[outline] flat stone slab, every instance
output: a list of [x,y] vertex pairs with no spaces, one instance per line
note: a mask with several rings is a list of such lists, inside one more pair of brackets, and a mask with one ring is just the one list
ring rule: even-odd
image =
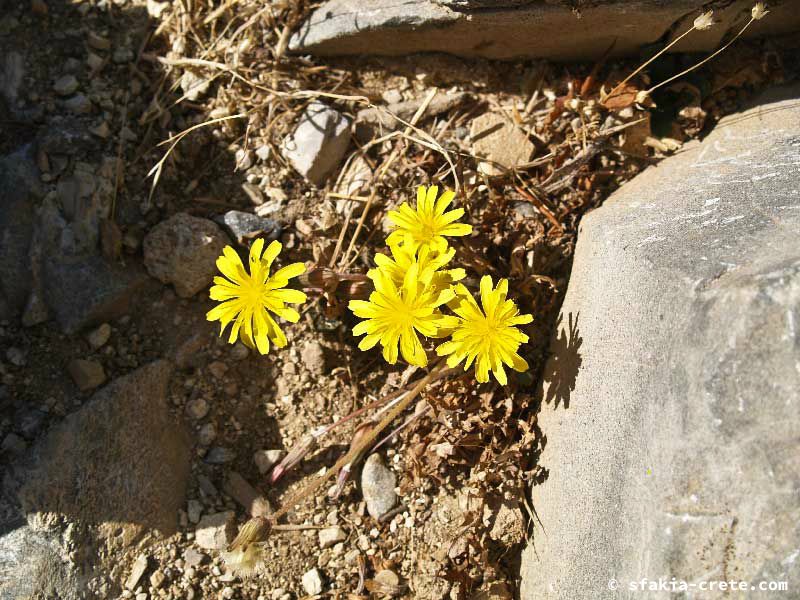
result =
[[145,531],[155,529],[168,536],[177,531],[177,511],[184,506],[190,459],[189,435],[171,417],[166,397],[172,366],[166,361],[160,360],[144,366],[112,382],[100,390],[79,410],[71,414],[49,432],[33,451],[34,464],[19,495],[25,514],[59,515],[65,519],[95,525],[100,529],[115,532],[115,542],[129,543]]
[[[642,173],[582,220],[560,327],[545,374],[544,403],[538,422],[547,440],[539,462],[550,475],[533,489],[532,505],[539,520],[521,565],[522,598],[675,598],[667,592],[630,591],[631,582],[670,580],[685,581],[787,581],[789,590],[800,588],[800,443],[800,186],[800,87],[768,93],[755,108],[724,118],[704,141],[689,144],[676,155]],[[702,598],[730,597],[719,591],[703,593]]]
[[[465,57],[508,59],[528,57],[558,60],[598,60],[615,42],[614,55],[635,54],[643,46],[685,31],[701,11],[713,6],[720,23],[706,31],[692,33],[675,46],[674,51],[704,51],[716,48],[726,33],[740,28],[748,18],[753,2],[749,0],[704,3],[697,0],[600,0],[589,2],[538,0],[501,1],[445,0],[329,0],[312,14],[290,40],[290,51],[325,56],[369,54],[373,55],[396,56],[419,52],[442,52]],[[770,2],[770,16],[748,27],[747,36],[763,36],[800,30],[800,12],[789,2]]]

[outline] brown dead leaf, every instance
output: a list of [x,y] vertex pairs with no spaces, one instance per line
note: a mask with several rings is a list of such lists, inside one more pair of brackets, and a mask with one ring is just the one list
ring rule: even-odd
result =
[[601,103],[609,110],[617,110],[631,106],[635,103],[637,95],[640,91],[636,86],[630,83],[626,83],[611,95],[603,99]]

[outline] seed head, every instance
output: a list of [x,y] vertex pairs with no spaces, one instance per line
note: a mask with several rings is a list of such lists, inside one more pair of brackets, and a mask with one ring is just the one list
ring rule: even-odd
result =
[[264,560],[264,552],[262,547],[258,544],[250,544],[246,546],[236,548],[235,550],[222,553],[222,557],[226,566],[231,573],[242,578],[254,576]]
[[229,545],[227,549],[230,553],[238,550],[245,550],[247,546],[265,541],[269,535],[271,528],[271,522],[267,519],[263,517],[253,517],[244,524],[240,529],[235,539]]
[[709,11],[702,14],[695,19],[693,23],[695,30],[706,30],[712,27],[715,23],[713,16],[713,10],[709,10]]
[[767,10],[765,4],[762,2],[757,2],[753,7],[751,11],[752,18],[755,20],[760,20],[770,12]]
[[635,99],[635,103],[645,106],[653,100],[650,99],[649,90],[641,90],[636,93]]

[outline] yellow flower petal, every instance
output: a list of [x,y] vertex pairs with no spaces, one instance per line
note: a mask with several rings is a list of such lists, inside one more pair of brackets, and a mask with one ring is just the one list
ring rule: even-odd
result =
[[454,367],[464,361],[466,371],[474,361],[476,379],[480,382],[488,382],[490,371],[501,385],[507,385],[506,365],[517,371],[528,370],[528,364],[517,352],[521,344],[529,338],[515,327],[531,321],[530,315],[519,315],[516,305],[505,297],[509,288],[507,280],[501,280],[495,288],[490,277],[485,275],[480,282],[480,294],[481,306],[469,295],[465,295],[466,289],[459,284],[454,287],[454,293],[458,294],[459,303],[450,305],[458,317],[452,317],[456,323],[444,317],[441,321],[444,326],[453,325],[453,330],[449,340],[439,345],[436,350],[438,356],[447,356],[447,365]]
[[288,288],[282,288],[270,291],[270,295],[286,303],[297,304],[304,303],[307,299],[307,295],[301,291]]
[[275,259],[279,254],[282,249],[282,244],[276,240],[271,242],[262,256],[262,260],[268,269],[271,266]]
[[417,202],[414,210],[405,202],[396,210],[389,211],[388,216],[390,222],[395,226],[395,230],[387,237],[387,243],[391,245],[402,244],[409,247],[412,251],[418,248],[427,248],[443,254],[447,249],[447,236],[465,236],[473,230],[470,225],[455,222],[465,213],[461,208],[446,212],[454,197],[454,192],[446,190],[437,200],[439,189],[437,185],[427,188],[420,186],[417,191]]
[[222,302],[206,314],[208,321],[220,321],[220,336],[228,324],[232,323],[228,338],[228,343],[235,343],[238,338],[248,346],[263,354],[268,353],[271,346],[281,347],[286,345],[287,338],[268,311],[272,311],[288,321],[295,322],[299,319],[299,314],[295,309],[285,306],[285,303],[300,304],[306,300],[306,296],[302,291],[285,288],[289,279],[306,270],[302,263],[296,263],[279,270],[275,275],[269,277],[269,269],[281,250],[281,244],[275,240],[264,250],[264,240],[258,239],[252,243],[248,257],[249,273],[234,249],[226,245],[216,264],[225,277],[216,276],[209,292],[210,299]]
[[[302,274],[307,270],[304,264],[298,262],[286,266],[278,270],[271,278],[276,282],[283,282]],[[284,284],[277,287],[284,287]]]
[[[452,202],[455,197],[455,192],[449,190],[445,190],[436,202],[434,210],[436,214],[443,214],[446,209]],[[464,213],[463,209],[458,209],[460,212],[459,216],[455,218],[460,218]]]
[[257,238],[253,243],[250,249],[249,258],[251,265],[260,261],[263,252],[264,240],[261,238]]

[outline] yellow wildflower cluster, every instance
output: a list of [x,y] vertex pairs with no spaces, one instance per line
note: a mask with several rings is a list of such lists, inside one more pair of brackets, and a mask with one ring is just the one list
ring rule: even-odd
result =
[[[368,300],[353,300],[348,304],[353,313],[363,320],[354,327],[354,335],[362,337],[359,349],[368,350],[380,343],[386,361],[394,365],[400,356],[411,365],[426,366],[428,357],[421,338],[450,338],[435,349],[438,356],[447,356],[447,363],[451,368],[464,362],[464,371],[474,364],[478,382],[487,382],[490,371],[501,384],[507,384],[505,366],[523,372],[529,367],[517,351],[529,338],[516,327],[533,321],[531,315],[521,314],[513,301],[507,299],[508,282],[501,279],[496,288],[488,275],[480,280],[480,304],[460,281],[467,275],[462,268],[447,268],[455,256],[455,249],[449,247],[447,238],[471,234],[472,226],[457,222],[464,214],[463,209],[447,210],[455,196],[451,190],[438,195],[438,186],[418,188],[416,208],[405,203],[387,215],[396,228],[386,239],[391,255],[378,254],[375,258],[376,267],[367,273],[375,288]],[[216,276],[209,297],[221,303],[207,313],[208,321],[220,321],[220,334],[230,325],[229,344],[239,339],[262,354],[267,354],[271,346],[284,347],[288,340],[272,315],[293,323],[299,320],[298,311],[286,305],[305,302],[306,294],[287,287],[289,280],[305,272],[303,263],[290,264],[271,274],[271,268],[281,249],[281,244],[275,240],[264,250],[264,240],[258,238],[250,249],[248,270],[233,247],[226,246],[216,264],[223,276]]]
[[[516,326],[532,322],[532,315],[520,314],[514,302],[507,299],[508,282],[502,279],[495,288],[490,277],[485,275],[480,281],[480,305],[472,296],[465,286],[459,283],[466,275],[463,269],[446,269],[456,252],[448,246],[447,237],[468,235],[472,230],[470,225],[456,222],[464,215],[463,209],[447,210],[455,195],[449,190],[438,196],[438,186],[418,188],[416,210],[405,203],[387,215],[396,228],[386,239],[392,256],[378,254],[375,259],[376,267],[367,273],[376,288],[367,301],[353,300],[348,304],[354,314],[363,319],[354,329],[354,335],[363,336],[359,349],[367,350],[380,343],[386,361],[394,365],[400,355],[411,365],[426,366],[428,358],[419,336],[430,338],[451,338],[435,348],[438,356],[447,356],[447,363],[451,368],[463,362],[465,371],[474,363],[478,382],[488,382],[490,370],[500,384],[507,384],[505,364],[518,372],[527,370],[528,364],[517,352],[520,345],[529,339]],[[454,314],[441,312],[448,307]]]

